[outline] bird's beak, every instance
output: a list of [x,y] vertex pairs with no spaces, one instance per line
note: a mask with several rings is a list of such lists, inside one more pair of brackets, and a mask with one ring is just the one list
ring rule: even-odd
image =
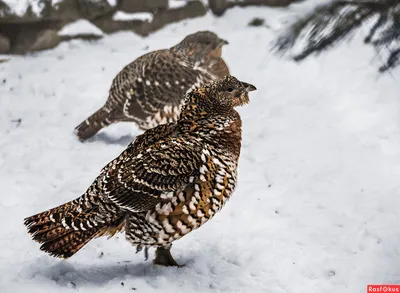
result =
[[219,39],[219,47],[221,47],[228,44],[230,43],[228,41],[223,39]]
[[254,85],[244,82],[240,82],[243,87],[242,91],[239,94],[238,98],[234,99],[233,105],[234,107],[244,105],[249,103],[249,97],[248,92],[256,90],[256,88]]
[[222,54],[222,47],[227,44],[229,44],[229,42],[223,39],[219,38],[216,44],[214,44],[215,48],[213,46],[213,49],[211,53],[210,52],[210,56],[220,58]]
[[257,88],[253,85],[245,82],[241,82],[244,88],[245,92],[249,92],[257,90]]

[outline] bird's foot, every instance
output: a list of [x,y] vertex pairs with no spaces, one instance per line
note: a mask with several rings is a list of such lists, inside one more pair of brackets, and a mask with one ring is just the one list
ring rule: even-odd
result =
[[[147,261],[149,256],[148,251],[148,247],[144,247],[144,252],[145,260]],[[143,247],[141,246],[137,246],[136,249],[136,253],[140,253],[138,252],[142,251]]]
[[158,247],[156,250],[155,255],[155,259],[153,260],[153,264],[165,266],[173,266],[178,267],[182,267],[185,265],[180,265],[176,262],[172,256],[170,251],[171,247],[171,245],[167,246],[161,247]]

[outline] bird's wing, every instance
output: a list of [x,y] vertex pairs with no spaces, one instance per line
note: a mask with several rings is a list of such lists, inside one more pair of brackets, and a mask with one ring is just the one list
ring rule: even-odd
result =
[[177,190],[187,185],[199,171],[198,171],[201,164],[201,154],[202,146],[196,141],[190,140],[185,137],[167,137],[143,148],[139,151],[134,149],[133,144],[116,159],[107,166],[99,177],[102,183],[102,194],[121,208],[134,212],[147,211],[156,205],[160,201],[161,196]]
[[[195,86],[199,86],[205,81],[203,72],[195,69],[178,60],[166,51],[160,51],[149,55],[145,58],[138,59],[135,64],[135,71],[131,70],[127,66],[127,71],[123,74],[126,78],[117,78],[123,82],[121,88],[127,99],[124,100],[123,111],[126,116],[140,123],[147,124],[153,119],[159,120],[152,126],[170,121],[175,121],[167,118],[176,118],[180,111],[179,106],[186,92],[191,88]],[[136,77],[132,78],[133,74]]]

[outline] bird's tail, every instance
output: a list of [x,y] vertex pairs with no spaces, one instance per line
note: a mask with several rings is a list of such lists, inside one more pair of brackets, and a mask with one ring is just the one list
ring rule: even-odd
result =
[[93,238],[105,235],[113,236],[114,234],[122,229],[125,221],[124,216],[120,216],[107,223],[96,215],[98,213],[97,209],[92,207],[83,209],[79,199],[67,203],[60,206],[24,219],[24,223],[28,230],[34,240],[42,245],[40,249],[48,253],[53,256],[63,258],[69,258],[77,252]]
[[109,117],[111,116],[109,112],[104,109],[104,107],[102,107],[93,114],[79,125],[75,128],[75,132],[79,140],[83,141],[93,136],[103,128],[113,123],[114,121]]

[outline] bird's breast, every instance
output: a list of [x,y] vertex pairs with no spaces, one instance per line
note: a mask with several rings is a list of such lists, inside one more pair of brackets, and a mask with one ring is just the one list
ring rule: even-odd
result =
[[188,184],[179,190],[164,193],[161,197],[161,201],[150,211],[146,214],[145,218],[147,223],[153,232],[151,238],[151,242],[146,245],[165,245],[178,239],[198,228],[209,220],[220,210],[230,197],[236,185],[236,164],[228,159],[217,154],[213,154],[210,150],[204,149],[202,153],[202,163],[196,176],[190,177]]

